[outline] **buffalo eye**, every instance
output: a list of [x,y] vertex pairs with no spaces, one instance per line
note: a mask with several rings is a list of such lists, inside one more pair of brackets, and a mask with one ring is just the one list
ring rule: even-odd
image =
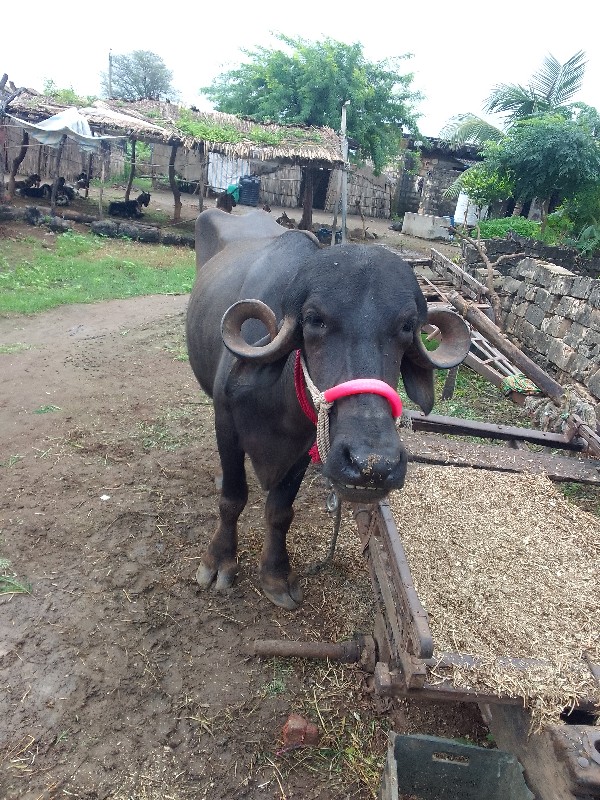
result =
[[307,326],[313,328],[325,329],[327,327],[325,322],[323,318],[318,314],[314,312],[307,312],[304,316],[302,322],[303,326]]
[[401,326],[401,332],[406,333],[413,333],[415,329],[415,321],[413,320],[406,320]]

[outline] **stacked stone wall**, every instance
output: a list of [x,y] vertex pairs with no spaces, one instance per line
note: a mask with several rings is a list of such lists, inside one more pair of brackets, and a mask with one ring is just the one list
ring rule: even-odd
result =
[[[495,287],[501,299],[504,329],[511,339],[536,362],[563,384],[576,382],[584,386],[596,401],[600,403],[600,279],[578,274],[564,267],[528,257],[519,259],[517,264],[502,264],[495,274]],[[485,284],[486,271],[479,263],[463,265],[465,270]]]
[[[518,253],[563,267],[579,275],[586,275],[593,278],[600,278],[600,257],[588,258],[572,248],[557,246],[550,246],[532,239],[511,234],[510,238],[500,239],[490,239],[485,241],[486,250],[492,261],[502,255],[516,254]],[[463,245],[463,258],[468,265],[476,265],[480,260],[476,250],[471,246]],[[513,259],[507,259],[497,268],[501,273],[506,274],[517,265],[522,256]]]

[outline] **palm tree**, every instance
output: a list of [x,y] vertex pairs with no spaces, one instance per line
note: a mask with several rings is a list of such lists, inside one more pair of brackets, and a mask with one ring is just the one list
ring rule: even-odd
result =
[[584,51],[579,51],[561,65],[554,56],[549,55],[545,58],[542,68],[532,76],[526,87],[516,84],[500,84],[495,88],[487,99],[484,108],[485,113],[506,114],[504,130],[496,127],[474,114],[461,114],[450,121],[441,133],[442,137],[454,142],[480,144],[491,141],[500,141],[505,131],[518,121],[546,113],[558,111],[571,118],[574,106],[568,103],[581,87],[587,61]]
[[[517,122],[552,112],[562,113],[568,118],[586,113],[579,103],[568,103],[581,87],[587,62],[585,52],[579,51],[563,64],[550,54],[546,57],[540,70],[532,75],[526,87],[516,84],[498,84],[485,101],[484,112],[505,114],[504,127],[500,128],[471,113],[461,114],[453,118],[440,133],[441,137],[455,143],[483,145],[488,142],[498,142],[502,140],[507,130]],[[468,168],[444,193],[444,197],[459,197],[464,177],[472,168]],[[513,213],[519,213],[522,204],[518,202]]]

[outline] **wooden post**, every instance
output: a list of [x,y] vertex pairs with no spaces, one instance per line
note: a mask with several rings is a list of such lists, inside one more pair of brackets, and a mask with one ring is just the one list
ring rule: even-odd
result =
[[312,167],[306,166],[304,169],[304,185],[303,208],[303,212],[301,220],[298,226],[300,229],[312,231],[312,213],[314,186],[314,172]]
[[337,178],[337,185],[335,193],[334,206],[334,213],[332,225],[332,231],[331,246],[335,245],[338,211],[341,195],[341,187],[342,175],[341,171],[338,171]]
[[55,173],[51,196],[51,212],[53,215],[56,208],[56,197],[57,193],[61,159],[65,143],[67,139],[67,134],[62,134],[58,147],[55,165]]
[[91,152],[88,157],[87,172],[87,184],[85,188],[84,198],[88,198],[89,192],[89,186],[92,174],[92,163],[93,155]]
[[136,158],[136,137],[131,138],[132,149],[131,153],[130,172],[128,183],[125,194],[125,201],[129,201],[130,197],[130,193],[133,180],[135,174]]
[[205,175],[207,166],[208,156],[206,150],[204,141],[201,141],[199,148],[200,156],[201,172],[198,184],[198,210],[200,214],[203,210],[203,204],[205,188]]
[[466,301],[456,292],[450,292],[447,299],[471,325],[479,331],[502,353],[529,378],[559,407],[564,391],[563,387],[555,381],[543,370],[514,345],[507,338],[497,326],[470,301]]
[[15,178],[18,171],[19,167],[24,159],[27,152],[27,148],[29,144],[29,136],[27,130],[23,130],[21,147],[18,154],[15,159],[13,159],[9,176],[8,187],[8,198],[13,200],[15,192]]
[[105,147],[103,143],[101,143],[100,148],[101,176],[101,185],[100,185],[98,202],[99,208],[99,215],[102,220],[103,216],[103,195],[105,180],[106,151],[110,152],[110,146],[107,144],[105,152]]
[[173,222],[179,222],[181,218],[181,210],[182,206],[181,199],[181,194],[175,178],[175,163],[178,146],[178,143],[173,143],[172,145],[168,169],[169,184],[173,193],[174,201],[174,209]]

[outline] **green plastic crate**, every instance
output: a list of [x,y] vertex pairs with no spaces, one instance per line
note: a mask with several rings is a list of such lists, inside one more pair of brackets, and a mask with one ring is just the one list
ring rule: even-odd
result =
[[380,800],[397,800],[404,796],[414,797],[420,800],[534,800],[534,796],[527,787],[523,777],[523,770],[518,760],[510,754],[502,751],[463,744],[450,739],[420,735],[401,735],[390,733],[388,755],[380,790]]

